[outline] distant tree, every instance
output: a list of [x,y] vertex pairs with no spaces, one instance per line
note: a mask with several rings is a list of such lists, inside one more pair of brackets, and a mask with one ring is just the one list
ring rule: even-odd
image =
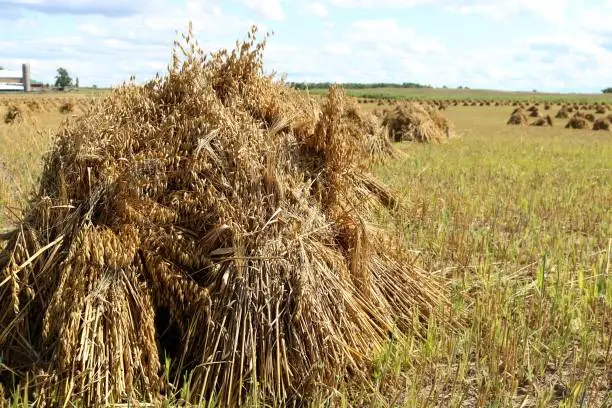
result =
[[68,87],[72,85],[72,79],[66,69],[62,67],[60,67],[57,71],[55,86],[61,88],[63,88]]
[[610,88],[603,89],[602,92],[606,94],[608,94],[612,93],[612,87],[608,87]]
[[93,84],[92,87],[93,89],[97,89],[99,87],[95,84]]
[[77,77],[75,81],[75,87],[78,88],[79,88],[79,78]]

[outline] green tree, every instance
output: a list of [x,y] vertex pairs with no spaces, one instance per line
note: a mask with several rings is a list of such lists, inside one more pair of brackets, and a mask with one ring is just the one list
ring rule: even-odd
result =
[[72,79],[66,69],[62,67],[60,67],[57,71],[55,86],[58,87],[63,88],[68,87],[72,85]]
[[608,94],[612,93],[612,87],[608,87],[610,88],[603,89],[602,92]]

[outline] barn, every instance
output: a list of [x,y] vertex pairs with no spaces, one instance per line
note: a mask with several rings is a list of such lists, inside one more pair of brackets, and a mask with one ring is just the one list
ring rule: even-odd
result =
[[32,87],[32,82],[30,78],[30,69],[29,64],[23,64],[21,71],[11,70],[0,70],[0,92],[7,92],[14,91],[18,92],[23,91],[31,91]]
[[24,91],[22,72],[18,71],[8,70],[0,70],[0,91]]

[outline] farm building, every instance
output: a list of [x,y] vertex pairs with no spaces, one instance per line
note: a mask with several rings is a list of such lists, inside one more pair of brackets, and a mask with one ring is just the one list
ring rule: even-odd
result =
[[10,70],[0,70],[0,92],[7,92],[14,91],[18,92],[23,91],[27,92],[32,90],[32,88],[42,88],[42,83],[30,80],[30,69],[29,64],[23,64],[22,71]]
[[18,71],[8,70],[0,70],[0,91],[24,91],[22,72]]

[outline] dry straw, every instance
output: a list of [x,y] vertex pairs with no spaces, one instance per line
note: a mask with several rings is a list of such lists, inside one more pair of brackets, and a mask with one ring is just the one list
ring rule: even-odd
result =
[[[168,383],[188,378],[191,401],[198,403],[214,399],[222,406],[236,406],[256,399],[281,404],[304,401],[349,375],[355,381],[368,381],[368,361],[393,337],[417,330],[419,321],[449,310],[444,285],[427,273],[407,264],[400,244],[372,225],[379,213],[397,205],[391,193],[366,173],[363,163],[389,148],[373,120],[350,107],[342,91],[333,87],[322,108],[314,100],[263,74],[262,53],[265,42],[257,43],[254,30],[236,49],[206,56],[189,34],[177,45],[168,74],[143,86],[127,85],[116,90],[59,132],[55,146],[46,158],[38,192],[32,198],[21,225],[5,237],[9,240],[0,256],[0,349],[9,371],[0,371],[0,381],[27,380],[36,392],[37,403],[57,404],[77,400],[86,405],[155,400],[174,391]],[[171,357],[170,379],[162,373],[164,356]]]
[[597,105],[595,109],[596,114],[606,114],[608,110],[606,106],[607,105]]
[[559,119],[568,119],[570,116],[570,112],[571,112],[564,104],[558,112],[555,117]]
[[549,115],[545,115],[547,116],[541,117],[532,123],[531,122],[531,126],[545,127],[549,127],[553,126],[553,121],[551,116]]
[[575,113],[569,121],[566,126],[566,128],[577,129],[586,129],[590,126],[584,115],[580,113]]
[[593,126],[593,130],[609,131],[611,126],[611,121],[607,118],[599,118],[594,122]]
[[59,110],[60,113],[65,114],[72,113],[74,110],[74,102],[70,101],[65,101],[60,105]]
[[397,142],[402,141],[409,141],[423,143],[441,143],[447,140],[453,136],[454,131],[451,125],[441,113],[438,109],[430,106],[424,106],[417,103],[407,103],[396,107],[394,110],[386,112],[382,125],[387,126],[389,138]]
[[535,109],[528,111],[530,112],[528,116],[534,118],[538,118],[542,117],[542,115],[539,110],[540,109],[536,108]]
[[517,125],[524,126],[528,124],[529,120],[527,116],[522,108],[518,108],[513,111],[513,112],[507,123],[509,125]]
[[8,124],[18,123],[23,121],[24,115],[22,109],[16,105],[9,105],[7,110],[4,116],[4,121],[7,125]]

